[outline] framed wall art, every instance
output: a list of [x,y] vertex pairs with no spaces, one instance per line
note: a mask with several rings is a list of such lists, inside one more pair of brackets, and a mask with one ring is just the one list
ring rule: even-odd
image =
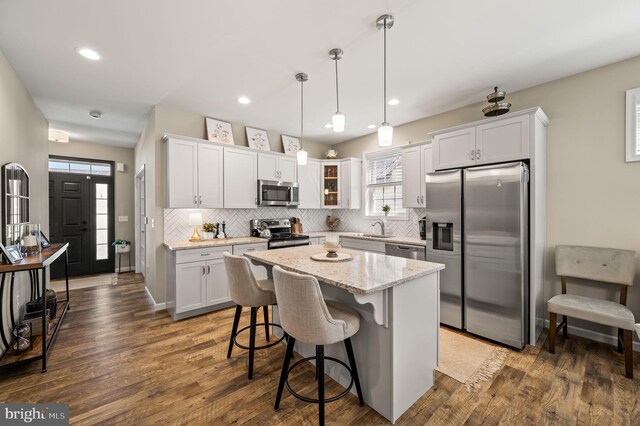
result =
[[206,122],[207,139],[210,141],[215,142],[232,145],[234,145],[234,140],[231,123],[226,122],[207,117],[205,120]]
[[295,156],[300,149],[301,148],[300,141],[298,138],[282,134],[282,141],[284,152],[285,154]]
[[246,127],[246,134],[249,148],[252,148],[265,151],[270,151],[270,146],[267,133],[265,130],[248,127]]

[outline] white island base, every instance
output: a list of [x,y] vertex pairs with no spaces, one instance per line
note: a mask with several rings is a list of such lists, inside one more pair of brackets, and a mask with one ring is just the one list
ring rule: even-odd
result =
[[[320,283],[325,299],[340,301],[357,310],[361,316],[360,330],[352,338],[356,360],[365,402],[383,416],[393,423],[410,407],[433,386],[435,370],[438,364],[439,338],[439,272],[434,272],[372,294],[354,294],[330,284]],[[332,362],[325,362],[326,373],[343,386],[348,386],[350,379],[348,372],[342,367]],[[343,342],[325,347],[325,354],[348,362]],[[315,356],[315,347],[296,341],[295,350],[304,357]],[[274,322],[278,323],[277,305],[273,307]],[[274,334],[281,336],[281,331],[274,327]],[[290,384],[295,390],[295,381]],[[355,395],[355,387],[351,390]]]

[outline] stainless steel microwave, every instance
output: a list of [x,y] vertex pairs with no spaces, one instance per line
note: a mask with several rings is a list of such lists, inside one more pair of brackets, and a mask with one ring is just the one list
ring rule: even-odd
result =
[[299,190],[298,183],[294,182],[288,182],[264,180],[258,180],[257,184],[258,202],[258,206],[279,206],[294,207],[299,205]]

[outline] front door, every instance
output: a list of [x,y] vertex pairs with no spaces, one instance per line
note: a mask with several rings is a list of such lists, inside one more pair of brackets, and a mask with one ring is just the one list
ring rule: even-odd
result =
[[[51,242],[69,243],[69,276],[89,275],[114,271],[114,250],[110,243],[114,240],[113,219],[114,209],[113,176],[91,175],[91,167],[88,174],[49,171],[49,192],[50,238]],[[55,261],[51,267],[51,279],[64,277],[64,263]],[[73,163],[74,160],[66,160]]]

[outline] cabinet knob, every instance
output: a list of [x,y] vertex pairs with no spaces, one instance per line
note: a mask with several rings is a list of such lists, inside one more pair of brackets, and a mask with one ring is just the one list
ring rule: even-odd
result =
[[475,150],[472,150],[470,155],[470,159],[473,160],[474,160],[475,156]]
[[421,204],[424,204],[424,196],[422,195],[420,196],[421,200]]
[[481,153],[480,149],[477,149],[476,152],[476,158],[478,161],[481,157]]
[[202,275],[205,275],[206,271],[206,269],[204,265],[202,267]]
[[194,196],[194,204],[198,205],[197,204],[197,196]]
[[420,198],[418,194],[416,197],[416,203],[419,204],[420,203],[420,199],[418,198]]
[[209,275],[211,271],[211,269],[210,265],[207,265],[207,274]]

